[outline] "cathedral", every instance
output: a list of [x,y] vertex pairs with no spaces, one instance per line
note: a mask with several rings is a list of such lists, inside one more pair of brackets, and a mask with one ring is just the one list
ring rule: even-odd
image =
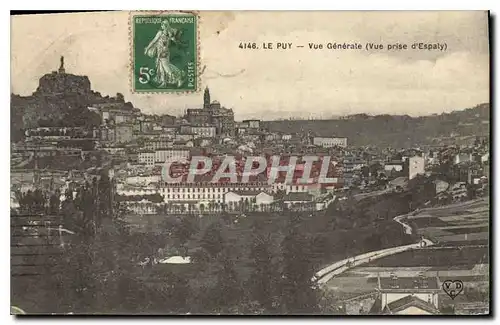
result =
[[204,98],[203,108],[199,109],[188,109],[184,118],[192,125],[211,125],[215,126],[217,135],[226,135],[230,136],[234,135],[235,127],[234,114],[233,110],[222,107],[218,101],[211,101],[209,88],[207,87],[204,92],[203,100]]

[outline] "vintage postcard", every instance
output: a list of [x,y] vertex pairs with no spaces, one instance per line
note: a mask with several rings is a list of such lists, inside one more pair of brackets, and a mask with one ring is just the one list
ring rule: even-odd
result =
[[138,315],[490,315],[490,304],[490,185],[490,74],[489,13],[485,11],[298,12],[188,11],[101,12],[11,15],[11,154],[10,158],[11,314]]

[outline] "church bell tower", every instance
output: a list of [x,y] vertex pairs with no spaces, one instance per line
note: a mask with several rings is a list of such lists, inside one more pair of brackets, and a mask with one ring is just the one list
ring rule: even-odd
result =
[[208,87],[206,87],[204,93],[204,109],[209,109],[210,107],[210,92]]

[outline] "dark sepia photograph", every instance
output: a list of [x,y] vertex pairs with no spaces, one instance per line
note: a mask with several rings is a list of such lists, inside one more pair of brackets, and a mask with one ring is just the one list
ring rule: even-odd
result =
[[490,259],[490,163],[490,12],[484,11],[108,11],[52,13],[10,13],[10,309],[11,315],[241,315],[298,315],[339,317],[366,316],[490,316]]

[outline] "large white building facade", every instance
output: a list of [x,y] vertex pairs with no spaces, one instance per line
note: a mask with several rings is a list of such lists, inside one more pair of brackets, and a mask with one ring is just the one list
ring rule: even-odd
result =
[[343,137],[314,137],[312,143],[313,141],[313,145],[320,146],[326,148],[331,148],[336,146],[341,147],[347,147],[347,138]]
[[155,163],[165,163],[165,161],[172,159],[180,159],[178,160],[188,159],[190,155],[190,150],[186,149],[168,148],[164,148],[166,149],[159,149],[155,150]]
[[250,192],[251,191],[258,193],[263,192],[267,192],[271,190],[271,186],[266,183],[180,183],[176,184],[167,184],[159,189],[159,193],[164,196],[165,203],[179,201],[190,201],[194,202],[201,201],[211,201],[215,203],[224,203],[224,196],[226,193],[233,192],[237,193],[244,191]]
[[411,179],[415,178],[416,176],[420,174],[420,175],[425,173],[425,158],[423,157],[418,156],[414,156],[409,158],[408,159],[408,169],[409,175],[408,173],[408,178]]

